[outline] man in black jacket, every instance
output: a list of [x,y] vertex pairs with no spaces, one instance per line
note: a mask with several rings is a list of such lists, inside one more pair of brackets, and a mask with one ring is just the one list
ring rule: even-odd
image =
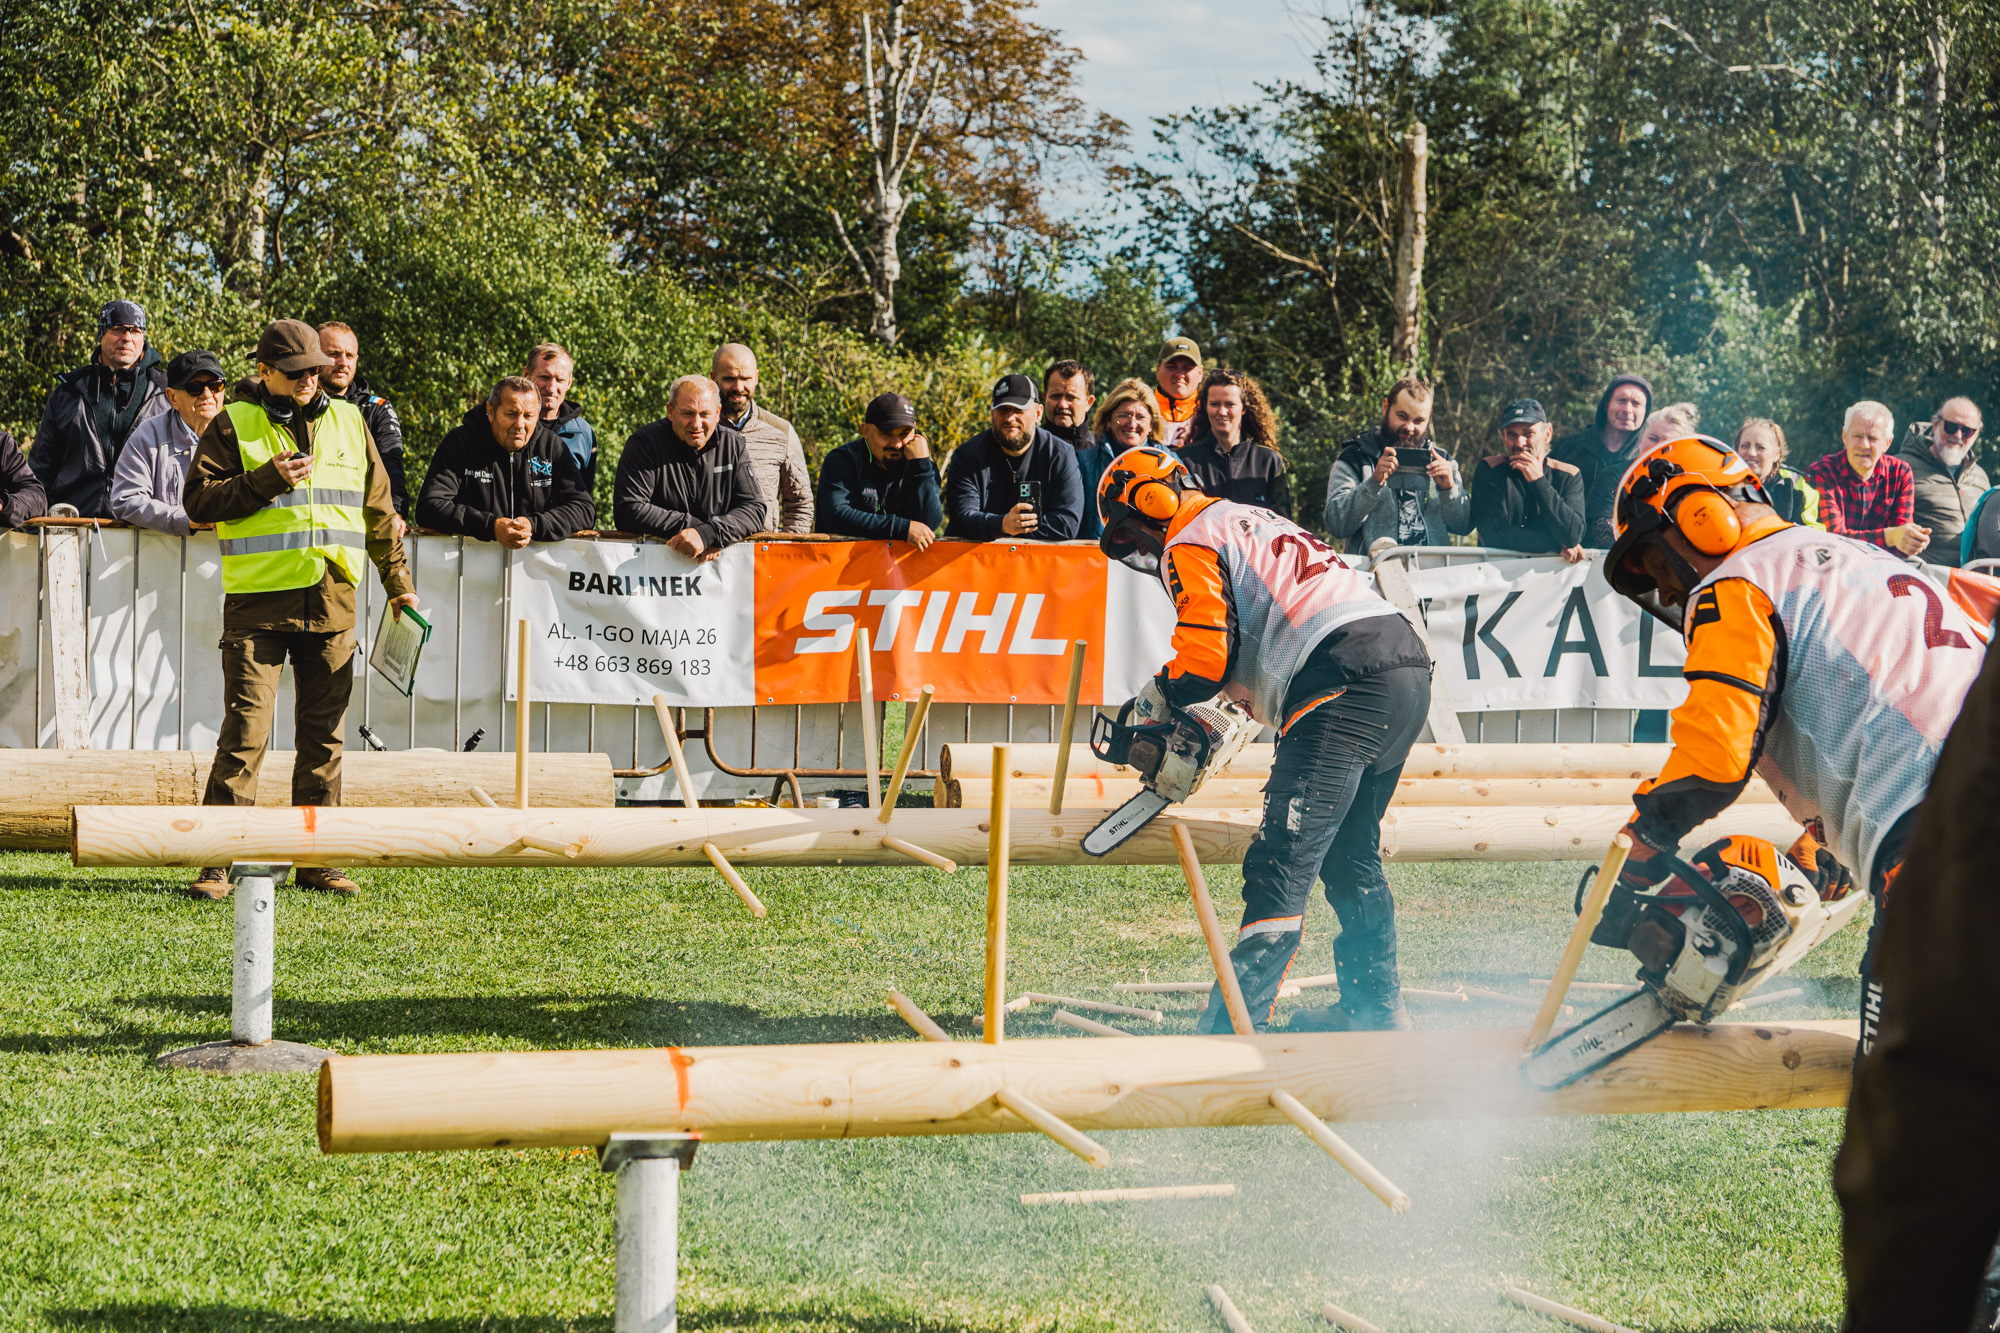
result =
[[1646,420],[1651,413],[1652,389],[1645,377],[1625,374],[1614,376],[1601,397],[1594,423],[1554,441],[1550,457],[1578,468],[1585,498],[1585,546],[1607,550],[1614,540],[1613,515],[1619,485],[1633,461]]
[[337,320],[320,324],[316,329],[321,351],[330,361],[320,376],[322,387],[331,397],[343,399],[359,408],[384,464],[398,517],[407,520],[409,508],[404,457],[405,444],[399,418],[390,402],[372,391],[366,381],[358,376],[358,339],[350,326]]
[[944,485],[949,536],[984,541],[1016,536],[1059,542],[1075,538],[1080,530],[1084,499],[1075,449],[1039,426],[1041,407],[1033,381],[1023,374],[1002,376],[992,390],[990,427],[961,445],[949,462]]
[[476,407],[439,443],[417,503],[419,526],[496,542],[510,549],[521,549],[531,541],[562,541],[594,524],[594,505],[569,449],[541,420],[540,394],[532,381],[514,375],[497,382],[483,407]]
[[1532,398],[1511,403],[1501,422],[1504,453],[1486,456],[1474,470],[1471,485],[1472,520],[1482,546],[1528,553],[1556,553],[1573,562],[1584,558],[1580,543],[1584,522],[1582,482],[1577,467],[1548,457],[1552,428],[1540,403]]
[[929,547],[943,521],[937,469],[924,436],[917,431],[912,403],[901,395],[886,392],[868,403],[859,437],[827,455],[823,462],[815,508],[821,533],[857,538],[906,541],[920,550]]
[[133,301],[117,299],[99,311],[99,345],[90,364],[59,376],[46,401],[28,461],[50,504],[70,504],[85,518],[112,518],[108,503],[111,475],[126,439],[138,424],[168,410],[161,359],[146,337],[146,311]]
[[716,559],[723,548],[763,529],[765,506],[742,434],[720,424],[721,405],[718,387],[704,375],[686,375],[671,385],[666,418],[639,428],[628,441],[618,464],[614,485],[614,513],[617,529],[660,537],[683,556],[704,561]]
[[46,516],[48,508],[46,495],[11,433],[0,428],[0,530],[18,529],[31,519]]

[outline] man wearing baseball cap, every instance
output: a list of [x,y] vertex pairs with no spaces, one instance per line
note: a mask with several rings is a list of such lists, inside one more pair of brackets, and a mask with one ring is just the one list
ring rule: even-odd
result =
[[1474,471],[1471,487],[1471,513],[1481,546],[1530,553],[1561,553],[1572,562],[1582,559],[1585,496],[1579,468],[1549,456],[1552,427],[1540,402],[1526,397],[1511,403],[1503,414],[1500,429],[1505,451],[1484,457]]
[[[354,672],[356,590],[372,562],[396,615],[417,602],[398,532],[387,471],[359,408],[322,390],[319,372],[330,363],[311,325],[281,319],[266,327],[255,350],[258,377],[246,396],[215,415],[202,437],[186,482],[183,504],[190,519],[219,527],[224,593],[222,648],[225,713],[203,804],[251,806],[269,737],[280,670],[290,660],[296,689],[294,806],[340,805],[342,735]],[[296,874],[299,887],[348,894],[359,888],[336,868],[301,868]],[[218,900],[231,892],[224,870],[203,869],[189,892]]]
[[828,454],[822,464],[815,510],[820,532],[855,538],[907,541],[921,551],[930,545],[943,521],[938,472],[925,437],[918,431],[912,403],[902,395],[890,392],[878,396],[867,405],[858,437]]
[[176,355],[166,366],[166,397],[172,409],[144,422],[131,434],[114,467],[109,500],[112,516],[133,525],[181,536],[190,535],[191,526],[182,502],[186,474],[202,435],[223,406],[226,390],[226,374],[215,353],[205,350],[189,350]]
[[1200,387],[1203,376],[1202,354],[1198,344],[1184,336],[1176,336],[1164,342],[1155,370],[1156,383],[1155,398],[1165,429],[1168,449],[1177,450],[1189,442],[1194,419],[1200,404]]
[[1033,379],[1023,374],[1008,374],[996,382],[991,393],[990,427],[964,443],[953,453],[945,476],[944,503],[950,536],[983,541],[1010,538],[1063,541],[1078,537],[1084,501],[1075,449],[1040,427],[1041,405]]
[[169,410],[159,355],[148,343],[146,311],[134,301],[115,300],[102,307],[97,316],[98,345],[89,364],[59,376],[47,397],[28,460],[51,505],[71,504],[83,518],[112,518],[109,497],[111,478],[120,452],[138,425]]

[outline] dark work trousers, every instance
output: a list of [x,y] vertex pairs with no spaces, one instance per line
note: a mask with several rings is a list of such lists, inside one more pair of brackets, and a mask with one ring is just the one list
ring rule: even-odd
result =
[[[1243,863],[1245,911],[1232,959],[1253,1024],[1262,1031],[1270,1024],[1279,987],[1302,941],[1303,916],[1316,878],[1342,924],[1334,951],[1343,1005],[1359,1018],[1387,1017],[1400,1002],[1393,899],[1379,856],[1379,826],[1411,747],[1426,721],[1432,682],[1429,668],[1405,666],[1366,676],[1291,724],[1280,738],[1264,795],[1264,819]],[[1228,1033],[1231,1026],[1218,991],[1213,991],[1197,1030]]]
[[1918,811],[1913,809],[1901,816],[1884,837],[1878,849],[1868,888],[1873,903],[1873,912],[1859,972],[1861,984],[1859,1038],[1856,1055],[1857,1061],[1872,1052],[1879,1028],[1883,994],[1876,972],[1877,951],[1890,887],[1899,876],[1904,847]]
[[213,764],[201,803],[208,805],[255,805],[259,772],[269,743],[281,669],[289,657],[294,672],[296,761],[291,786],[293,806],[333,806],[341,804],[342,733],[353,682],[355,639],[352,629],[333,633],[254,629],[225,631],[222,644],[224,715]]
[[1871,956],[1882,999],[1874,1049],[1859,1062],[1833,1181],[1843,1211],[1843,1255],[1847,1286],[1847,1328],[1854,1333],[1964,1333],[1973,1320],[1982,1282],[2000,1225],[2000,942],[2000,896],[1993,849],[1994,793],[2000,789],[2000,654],[1990,654],[1946,742],[1896,876],[1884,895]]

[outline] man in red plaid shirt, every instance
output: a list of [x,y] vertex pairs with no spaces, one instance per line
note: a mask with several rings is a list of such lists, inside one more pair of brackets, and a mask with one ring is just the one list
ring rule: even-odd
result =
[[1917,556],[1929,545],[1930,529],[1912,523],[1915,495],[1914,473],[1901,458],[1886,456],[1894,441],[1894,414],[1882,403],[1865,400],[1847,408],[1842,429],[1843,451],[1822,457],[1806,471],[1806,479],[1821,492],[1820,514],[1829,531],[1883,546],[1907,556]]

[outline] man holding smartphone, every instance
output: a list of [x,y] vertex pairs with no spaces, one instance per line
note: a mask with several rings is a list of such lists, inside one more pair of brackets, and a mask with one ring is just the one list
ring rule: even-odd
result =
[[[372,562],[395,614],[418,604],[397,526],[388,472],[359,407],[322,390],[320,371],[330,363],[313,328],[297,320],[278,320],[265,329],[256,348],[257,377],[244,399],[228,404],[207,426],[188,472],[182,501],[190,520],[218,525],[224,591],[222,648],[224,717],[202,804],[255,805],[259,772],[270,737],[279,673],[290,660],[296,695],[292,801],[295,806],[340,805],[342,734],[353,683],[357,587]],[[310,867],[296,871],[300,888],[354,895],[359,888],[337,869]],[[203,868],[189,890],[197,898],[226,899],[232,888],[222,867]]]
[[944,483],[947,536],[983,541],[1016,538],[1063,542],[1078,537],[1083,509],[1082,486],[1075,448],[1040,427],[1041,405],[1033,380],[1024,374],[1003,376],[993,387],[989,428],[964,443],[951,456]]
[[1328,533],[1350,553],[1365,554],[1374,543],[1386,536],[1402,546],[1440,546],[1448,543],[1448,534],[1466,534],[1472,530],[1470,498],[1456,464],[1429,441],[1433,394],[1429,385],[1419,378],[1399,379],[1384,399],[1382,422],[1343,443],[1330,475],[1323,518]]

